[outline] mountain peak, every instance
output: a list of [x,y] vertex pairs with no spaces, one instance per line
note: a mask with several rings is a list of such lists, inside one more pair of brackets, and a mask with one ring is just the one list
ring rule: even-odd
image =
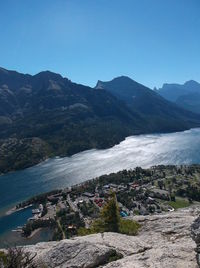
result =
[[106,85],[121,86],[130,86],[134,84],[138,84],[139,86],[139,83],[138,83],[130,78],[130,77],[122,75],[123,76],[120,76],[116,77],[109,81],[104,81],[98,80],[98,81],[95,88],[98,89],[102,89],[106,87]]
[[136,82],[129,77],[124,75],[121,76],[119,76],[113,79],[112,81],[116,80],[119,81],[129,81]]
[[52,72],[48,70],[40,72],[33,76],[34,77],[38,77],[44,79],[48,79],[59,80],[64,78],[60,75],[60,74]]
[[200,83],[194,80],[190,80],[188,81],[187,81],[183,84],[164,84],[162,88],[161,88],[157,91],[161,96],[170,101],[174,102],[180,106],[186,109],[196,113],[200,113],[199,102],[200,104],[200,99],[199,95],[200,91]]
[[114,78],[110,81],[108,82],[119,82],[123,83],[121,82],[125,83],[130,82],[128,83],[132,82],[130,83],[136,83],[136,81],[135,81],[129,77],[124,75],[120,76]]
[[200,84],[196,81],[194,80],[190,80],[188,81],[187,81],[183,84],[186,86],[196,86],[194,87],[198,86],[199,88]]

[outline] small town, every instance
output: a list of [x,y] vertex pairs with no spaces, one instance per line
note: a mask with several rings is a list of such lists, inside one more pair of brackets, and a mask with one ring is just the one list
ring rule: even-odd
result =
[[28,237],[34,232],[42,228],[52,228],[52,240],[60,240],[64,238],[69,238],[73,236],[79,235],[80,228],[89,229],[95,219],[98,219],[100,213],[106,203],[111,193],[115,194],[118,205],[121,218],[133,218],[138,215],[149,215],[158,214],[166,212],[172,212],[177,209],[189,206],[200,201],[200,182],[199,184],[200,169],[200,165],[195,165],[187,166],[183,165],[181,166],[157,166],[146,169],[138,167],[133,170],[125,170],[96,178],[74,186],[61,190],[57,190],[34,197],[16,206],[16,209],[23,209],[23,207],[32,206],[32,217],[28,219],[27,223],[24,227],[19,227],[17,231],[21,232],[23,236]]

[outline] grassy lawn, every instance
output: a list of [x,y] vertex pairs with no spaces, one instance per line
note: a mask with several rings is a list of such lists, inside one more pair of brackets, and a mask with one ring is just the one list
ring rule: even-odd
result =
[[176,202],[172,201],[169,201],[168,204],[169,205],[175,209],[177,209],[186,207],[190,206],[190,205],[189,201],[185,200],[186,199],[176,198]]

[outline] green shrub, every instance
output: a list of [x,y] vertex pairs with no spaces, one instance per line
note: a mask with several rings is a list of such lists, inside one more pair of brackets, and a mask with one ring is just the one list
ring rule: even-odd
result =
[[93,232],[92,228],[90,228],[80,227],[78,230],[78,236],[84,236],[89,235],[97,232]]
[[111,232],[115,232],[130,235],[136,235],[140,226],[141,225],[136,222],[131,220],[121,219],[119,215],[119,210],[115,194],[111,193],[109,199],[107,203],[103,208],[100,214],[100,218],[96,220],[92,223],[91,227],[87,229],[85,228],[79,228],[78,231],[78,235],[82,236],[96,233]]
[[[120,219],[119,229],[118,233],[134,236],[135,234],[136,236],[138,232],[140,227],[141,227],[140,224],[135,221],[127,219]],[[107,229],[105,229],[103,222],[99,219],[97,220],[95,220],[92,225],[91,228],[79,228],[78,230],[78,234],[79,236],[83,236],[98,233],[102,233],[107,231]]]
[[6,266],[7,262],[7,257],[5,253],[6,252],[0,251],[0,267],[2,267]]
[[113,251],[113,252],[110,256],[107,263],[108,263],[119,260],[119,259],[123,258],[123,255],[122,254],[115,251]]
[[135,235],[137,234],[140,227],[140,224],[135,221],[127,219],[120,219],[120,223],[119,232],[123,234],[131,235]]
[[7,249],[6,253],[1,251],[0,254],[0,267],[5,268],[46,268],[48,267],[44,264],[43,263],[37,264],[34,263],[34,259],[36,256],[36,254],[32,254],[28,252],[24,251],[25,250],[21,247],[11,247]]

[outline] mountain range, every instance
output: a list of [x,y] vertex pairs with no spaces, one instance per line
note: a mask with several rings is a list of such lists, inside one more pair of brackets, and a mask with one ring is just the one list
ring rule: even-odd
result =
[[179,106],[186,109],[196,113],[200,113],[200,83],[197,82],[193,80],[192,80],[185,82],[183,85],[179,84],[164,84],[162,88],[161,88],[155,91],[166,99],[175,103]]
[[[132,111],[136,111],[144,117],[146,121],[146,125],[149,127],[150,131],[167,132],[181,129],[186,127],[195,122],[199,117],[179,107],[175,104],[165,99],[155,92],[141,84],[138,83],[127,77],[123,76],[113,79],[112,81],[106,82],[98,81],[96,87],[96,88],[103,89],[108,91],[119,99],[123,101]],[[177,127],[176,129],[175,124]]]
[[194,127],[200,126],[200,116],[196,114],[181,108],[175,104],[165,99],[157,93],[125,76],[119,77],[107,82],[98,81],[96,87],[93,88],[74,83],[58,74],[48,71],[41,72],[35,75],[24,74],[0,68],[0,174],[13,170],[25,168],[35,164],[49,157],[71,155],[84,150],[92,148],[107,148],[123,140],[126,136],[147,133],[179,131]]

